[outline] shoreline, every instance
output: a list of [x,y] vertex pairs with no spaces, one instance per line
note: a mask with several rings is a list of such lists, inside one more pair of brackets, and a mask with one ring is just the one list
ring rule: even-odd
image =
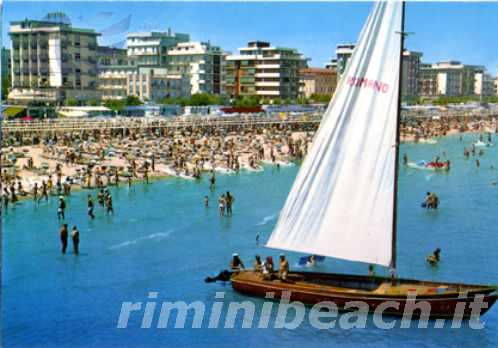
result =
[[[196,176],[233,174],[239,171],[263,171],[263,165],[278,165],[285,166],[303,158],[312,142],[314,132],[282,130],[271,128],[259,132],[247,131],[232,132],[224,135],[177,131],[166,136],[151,137],[146,134],[138,138],[134,133],[126,138],[114,139],[104,136],[99,139],[74,140],[75,145],[71,146],[69,139],[56,139],[53,145],[39,145],[12,146],[3,149],[2,157],[3,163],[9,162],[9,158],[15,157],[14,162],[2,167],[2,192],[3,200],[9,197],[7,192],[13,189],[19,201],[33,198],[34,182],[38,185],[38,197],[40,197],[42,182],[52,181],[52,189],[48,196],[64,195],[63,185],[70,178],[70,191],[86,189],[97,190],[115,186],[117,171],[120,185],[128,185],[126,177],[132,176],[132,184],[146,182],[145,171],[149,181],[161,180],[176,177],[186,180],[195,180]],[[433,132],[430,137],[420,137],[410,133],[404,128],[399,142],[410,144],[436,143],[439,137],[485,133],[498,131],[480,123],[477,129],[474,124],[464,130],[454,127],[443,132]],[[55,180],[60,183],[60,191],[56,190]],[[76,162],[73,154],[80,151]],[[22,192],[18,189],[21,182]]]

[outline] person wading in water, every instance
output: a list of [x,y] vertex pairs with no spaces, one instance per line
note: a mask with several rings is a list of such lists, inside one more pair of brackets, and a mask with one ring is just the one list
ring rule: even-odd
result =
[[91,195],[88,195],[88,200],[87,204],[88,208],[88,216],[92,219],[96,218],[95,217],[93,213],[94,207],[94,203]]
[[230,193],[228,190],[226,193],[226,199],[225,197],[226,205],[226,210],[227,216],[231,216],[232,214],[232,206],[235,199],[234,198]]
[[76,226],[73,226],[72,232],[71,234],[73,245],[73,251],[75,255],[78,255],[79,253],[79,231],[78,231]]
[[61,227],[60,234],[60,238],[62,246],[62,254],[65,254],[66,252],[67,247],[68,243],[68,235],[67,224],[65,224]]

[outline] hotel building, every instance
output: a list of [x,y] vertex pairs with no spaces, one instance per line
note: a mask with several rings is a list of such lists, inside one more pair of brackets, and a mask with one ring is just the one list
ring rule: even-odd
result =
[[139,67],[134,70],[134,72],[126,76],[127,95],[138,97],[140,100],[145,101],[149,100],[157,102],[166,97],[176,98],[179,97],[189,97],[191,88],[189,79],[186,75],[176,74],[172,74],[165,68]]
[[330,69],[318,68],[306,68],[300,70],[300,95],[301,95],[307,98],[314,94],[325,95],[332,95],[335,90],[337,82],[337,76],[335,70]]
[[165,32],[137,32],[127,34],[127,54],[130,60],[134,61],[136,66],[145,66],[166,67],[168,64],[168,51],[174,47],[179,43],[188,42],[190,38],[188,34],[174,33],[169,29]]
[[187,42],[178,44],[168,52],[168,69],[169,73],[179,75],[186,75],[190,82],[190,94],[204,93],[221,95],[225,93],[224,83],[225,59],[225,55],[220,47],[211,45],[209,42]]
[[8,98],[15,102],[27,103],[33,101],[40,101],[57,104],[63,103],[66,98],[75,98],[79,100],[92,99],[99,99],[99,93],[97,89],[97,33],[93,30],[72,27],[69,21],[62,13],[48,14],[44,20],[27,20],[11,22],[9,30],[11,41],[11,89]]
[[127,94],[127,76],[133,74],[136,69],[131,63],[127,56],[127,51],[128,50],[103,46],[99,46],[97,50],[98,52],[98,88],[101,94],[102,101],[113,99],[118,100],[126,98]]
[[476,75],[485,71],[484,66],[465,65],[457,61],[446,61],[433,64],[423,64],[420,66],[419,79],[419,95],[425,97],[450,96],[469,96],[476,95]]
[[247,47],[239,49],[239,54],[226,56],[226,67],[227,71],[226,80],[226,93],[232,97],[248,95],[256,95],[266,99],[296,99],[299,94],[299,70],[306,66],[306,61],[296,49],[276,47],[271,46],[269,42],[256,41],[249,42]]

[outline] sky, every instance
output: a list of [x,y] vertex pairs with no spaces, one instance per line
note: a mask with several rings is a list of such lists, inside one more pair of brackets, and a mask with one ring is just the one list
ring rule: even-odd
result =
[[[190,33],[192,41],[208,41],[228,51],[235,52],[249,41],[256,40],[270,41],[275,46],[297,48],[305,57],[310,58],[309,66],[322,67],[335,55],[335,46],[339,43],[354,43],[372,7],[370,2],[194,2],[117,2],[113,1],[91,2],[16,2],[7,0],[4,4],[2,27],[3,45],[9,47],[8,26],[10,21],[25,19],[41,19],[49,12],[62,11],[70,18],[74,27],[91,28],[104,33],[99,39],[99,44],[112,45],[122,43],[128,31],[159,31],[171,28],[173,32]],[[405,30],[412,33],[405,42],[405,48],[423,52],[422,62],[429,63],[451,59],[467,64],[484,65],[495,77],[498,63],[498,2],[459,2],[408,2],[406,6],[406,21]]]

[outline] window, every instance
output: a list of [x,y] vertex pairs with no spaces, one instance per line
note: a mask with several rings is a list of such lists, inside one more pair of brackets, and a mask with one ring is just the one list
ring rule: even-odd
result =
[[80,53],[75,53],[75,60],[79,61],[81,58],[81,57]]

